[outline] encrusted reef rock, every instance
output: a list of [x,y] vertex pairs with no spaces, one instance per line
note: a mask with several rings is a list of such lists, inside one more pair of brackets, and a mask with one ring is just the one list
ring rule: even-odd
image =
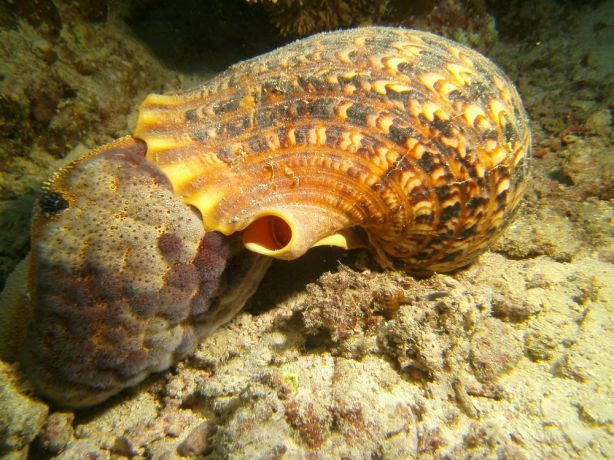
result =
[[460,1],[456,0],[433,0],[419,1],[379,0],[374,1],[360,0],[356,1],[344,0],[243,0],[251,4],[262,4],[280,33],[285,36],[303,36],[317,32],[368,24],[397,25],[431,31],[443,35],[484,51],[490,50],[495,43],[497,37],[494,18],[487,10],[485,0]]
[[24,385],[17,372],[9,365],[0,360],[0,455],[8,454],[12,452],[16,455],[26,457],[30,443],[35,439],[47,418],[48,406],[28,396],[24,392],[32,392],[32,389]]
[[93,147],[124,133],[129,126],[129,116],[147,93],[177,82],[171,73],[150,55],[143,44],[137,41],[116,13],[107,17],[105,2],[92,0],[85,2],[57,2],[38,0],[34,2],[3,2],[0,6],[0,137],[0,208],[0,235],[8,235],[0,239],[0,287],[13,266],[27,251],[27,234],[15,228],[19,222],[28,222],[33,198],[24,195],[35,193],[51,171],[50,164],[81,144]]

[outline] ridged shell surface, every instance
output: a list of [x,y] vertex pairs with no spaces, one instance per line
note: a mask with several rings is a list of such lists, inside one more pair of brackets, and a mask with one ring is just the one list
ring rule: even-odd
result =
[[135,135],[147,144],[147,159],[166,173],[177,195],[200,210],[206,228],[229,235],[242,230],[252,236],[261,220],[274,218],[285,222],[279,233],[251,245],[270,256],[293,259],[333,235],[357,228],[382,265],[395,265],[417,270],[448,271],[472,262],[503,229],[514,213],[523,192],[530,153],[530,134],[527,117],[514,85],[491,61],[465,46],[428,33],[394,28],[368,27],[320,34],[235,66],[208,83],[191,91],[149,96],[142,105]]

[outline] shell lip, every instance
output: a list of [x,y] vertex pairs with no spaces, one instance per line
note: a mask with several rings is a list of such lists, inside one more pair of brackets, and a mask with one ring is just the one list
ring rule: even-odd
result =
[[356,227],[349,227],[351,228],[346,228],[325,237],[314,243],[311,247],[324,246],[335,246],[347,250],[360,248],[364,248],[368,246],[361,232]]
[[301,256],[311,248],[318,246],[336,246],[345,249],[351,249],[368,246],[358,230],[352,227],[340,228],[334,225],[327,231],[323,229],[318,229],[318,220],[314,219],[309,222],[305,222],[292,213],[285,213],[279,210],[269,209],[258,214],[242,232],[243,245],[249,250],[266,256],[288,260],[295,259]]

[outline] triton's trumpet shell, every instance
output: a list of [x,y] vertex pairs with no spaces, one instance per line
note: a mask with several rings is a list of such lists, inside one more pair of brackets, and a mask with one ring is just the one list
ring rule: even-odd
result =
[[59,173],[45,189],[34,223],[29,285],[33,315],[22,358],[26,372],[42,393],[63,406],[92,405],[170,364],[192,350],[197,341],[235,313],[255,289],[268,264],[269,256],[292,260],[318,244],[370,247],[380,264],[422,271],[446,271],[471,263],[507,225],[522,195],[530,151],[530,135],[527,118],[515,88],[496,66],[473,50],[432,34],[393,28],[369,27],[314,36],[235,66],[198,89],[166,95],[151,95],[143,102],[135,134],[103,147]]
[[506,225],[520,198],[526,173],[530,138],[527,118],[515,88],[496,66],[476,52],[432,34],[390,28],[365,28],[314,36],[232,68],[207,85],[191,91],[165,95],[150,95],[142,105],[135,136],[147,142],[147,158],[167,175],[178,195],[201,211],[206,229],[229,234],[242,230],[249,249],[279,258],[294,259],[317,243],[343,243],[350,227],[363,228],[381,263],[399,262],[413,269],[447,271],[471,262]]

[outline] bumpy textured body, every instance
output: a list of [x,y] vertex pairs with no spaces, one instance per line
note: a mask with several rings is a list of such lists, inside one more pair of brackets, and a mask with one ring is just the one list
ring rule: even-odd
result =
[[527,118],[515,88],[494,64],[472,50],[432,34],[393,28],[372,27],[317,35],[237,65],[198,89],[165,95],[150,95],[142,106],[135,134],[103,147],[59,172],[46,186],[33,223],[29,292],[33,318],[22,351],[24,368],[39,391],[59,405],[77,407],[93,405],[179,360],[195,347],[198,340],[232,317],[254,292],[269,263],[269,256],[292,260],[318,244],[370,247],[380,264],[419,271],[448,271],[468,264],[491,243],[511,219],[523,192],[530,152],[530,135]]
[[60,406],[81,407],[97,404],[126,387],[136,384],[153,372],[164,370],[193,350],[200,339],[234,316],[256,289],[269,264],[268,258],[243,250],[240,239],[203,231],[200,216],[173,194],[169,183],[162,173],[144,160],[145,144],[130,138],[121,138],[64,169],[48,183],[40,200],[39,209],[33,221],[29,289],[32,317],[21,353],[22,366],[37,390]]

